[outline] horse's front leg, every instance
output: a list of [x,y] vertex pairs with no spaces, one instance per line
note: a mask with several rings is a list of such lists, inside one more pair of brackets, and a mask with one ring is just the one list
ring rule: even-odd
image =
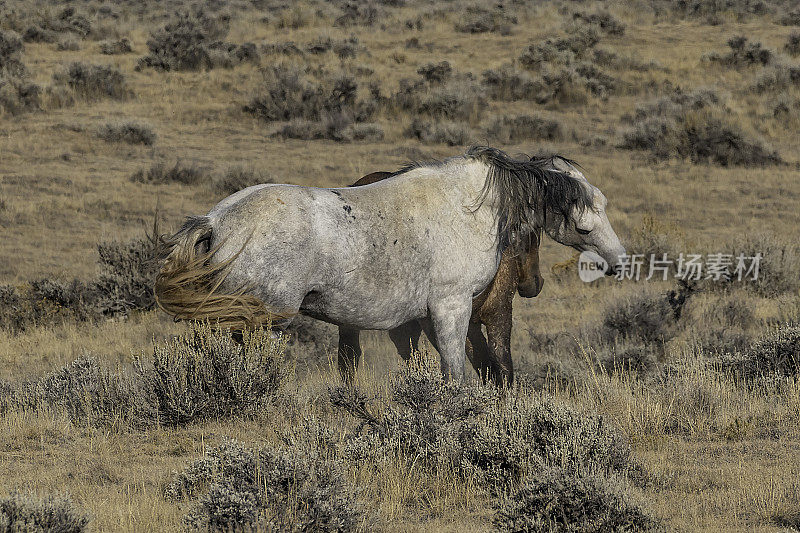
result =
[[445,377],[460,380],[464,380],[465,344],[465,339],[467,335],[472,308],[472,301],[470,295],[464,296],[452,296],[441,298],[429,304],[429,312],[441,359],[442,370]]
[[345,383],[351,383],[354,377],[362,353],[359,338],[360,330],[341,326],[339,328],[338,351],[338,364],[340,375]]
[[511,302],[509,301],[507,306],[493,314],[491,318],[485,321],[493,373],[492,378],[498,386],[510,386],[513,382],[513,363],[510,350],[512,323]]

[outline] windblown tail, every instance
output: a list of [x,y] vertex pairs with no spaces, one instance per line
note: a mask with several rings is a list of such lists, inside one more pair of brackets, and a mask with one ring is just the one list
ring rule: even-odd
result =
[[225,261],[212,264],[211,259],[220,246],[210,249],[212,226],[208,217],[191,217],[175,235],[162,240],[169,252],[155,282],[156,301],[160,308],[177,319],[207,320],[216,326],[238,331],[248,327],[252,328],[271,322],[287,318],[270,312],[261,300],[245,293],[247,287],[241,287],[231,293],[220,292],[220,287],[230,271],[231,265],[241,251]]

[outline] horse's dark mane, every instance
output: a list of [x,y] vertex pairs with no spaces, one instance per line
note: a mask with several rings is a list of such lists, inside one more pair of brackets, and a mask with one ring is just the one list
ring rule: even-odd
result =
[[[571,159],[558,155],[513,158],[501,150],[486,146],[472,146],[466,152],[464,158],[482,160],[489,168],[486,183],[474,207],[479,207],[489,194],[493,192],[498,204],[498,228],[503,246],[517,246],[528,232],[542,229],[532,217],[534,213],[557,213],[565,218],[569,217],[572,209],[577,209],[579,213],[592,206],[592,192],[582,182],[567,173],[557,170],[555,163],[559,159],[577,168],[578,164]],[[444,165],[449,160],[434,160],[422,162],[411,162],[392,174],[394,176],[420,168],[429,168]]]
[[542,221],[534,221],[531,216],[537,212],[546,216],[548,212],[560,213],[566,219],[574,208],[581,212],[592,205],[591,191],[582,182],[566,173],[554,168],[555,158],[559,158],[572,165],[571,160],[558,156],[538,158],[513,158],[501,150],[486,146],[473,146],[466,151],[466,157],[477,159],[485,163],[489,168],[487,180],[478,203],[482,202],[490,192],[494,193],[498,206],[499,219],[498,223],[500,236],[505,245],[515,246],[523,236],[533,230],[541,229]]

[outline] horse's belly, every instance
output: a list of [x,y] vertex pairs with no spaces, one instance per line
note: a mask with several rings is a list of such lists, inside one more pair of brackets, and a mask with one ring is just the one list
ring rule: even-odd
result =
[[366,292],[358,290],[346,291],[312,291],[306,295],[300,308],[301,313],[330,323],[362,329],[374,329],[385,330],[392,329],[411,320],[422,318],[427,315],[427,300],[422,290],[405,290],[388,287],[378,292]]

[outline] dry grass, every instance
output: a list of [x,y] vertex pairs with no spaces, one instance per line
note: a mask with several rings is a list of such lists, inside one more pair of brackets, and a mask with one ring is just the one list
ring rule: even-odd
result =
[[[345,11],[309,0],[278,11],[231,6],[226,43],[255,43],[261,60],[238,61],[206,71],[135,70],[151,32],[164,25],[160,7],[105,4],[97,12],[85,10],[92,28],[47,42],[26,42],[17,56],[25,67],[24,82],[40,85],[40,111],[0,117],[0,284],[20,285],[47,276],[63,280],[95,278],[97,242],[140,238],[157,208],[172,229],[187,215],[203,213],[233,188],[257,180],[340,187],[371,171],[395,169],[409,158],[443,157],[459,150],[445,145],[484,141],[489,130],[509,153],[557,151],[580,161],[588,178],[610,198],[609,217],[622,239],[638,249],[705,253],[735,248],[757,229],[787,240],[800,224],[797,125],[798,86],[756,94],[749,89],[767,67],[728,68],[702,59],[738,34],[775,52],[775,61],[795,66],[797,59],[781,54],[794,28],[778,24],[784,15],[778,8],[761,15],[736,16],[735,9],[693,18],[666,8],[656,15],[647,3],[603,2],[603,8],[624,25],[624,36],[600,34],[598,42],[586,59],[615,79],[615,89],[604,95],[573,86],[556,101],[489,99],[450,122],[428,116],[430,135],[406,136],[415,116],[393,104],[402,79],[450,77],[462,85],[480,84],[484,71],[514,68],[533,79],[541,74],[514,63],[529,45],[570,35],[575,30],[571,2],[513,6],[513,18],[471,10],[470,17],[485,17],[497,31],[465,33],[458,9],[416,2]],[[573,251],[548,241],[541,252],[546,284],[538,299],[515,301],[513,352],[522,380],[546,389],[560,402],[604,414],[629,440],[646,479],[634,492],[671,528],[686,531],[777,531],[800,523],[800,492],[795,465],[800,457],[800,387],[795,377],[753,385],[716,371],[717,352],[746,345],[774,325],[799,320],[800,306],[795,279],[786,291],[704,288],[687,301],[681,320],[669,325],[670,337],[641,343],[627,338],[609,342],[598,333],[609,305],[639,296],[641,285],[603,280],[586,287],[571,270],[555,275],[548,268],[570,258]],[[144,431],[83,427],[49,411],[11,411],[0,416],[0,492],[66,493],[91,516],[96,531],[159,531],[180,529],[186,506],[163,499],[171,471],[181,470],[226,436],[254,446],[277,444],[296,421],[289,413],[265,409],[256,419],[212,420],[180,428],[155,427]],[[728,168],[671,157],[654,161],[646,154],[618,148],[625,125],[621,119],[642,104],[673,95],[678,85],[684,92],[711,87],[723,100],[725,118],[744,138],[762,139],[788,163],[764,168]],[[87,354],[113,369],[131,369],[133,358],[185,329],[156,311],[100,322],[52,324],[13,335],[0,331],[0,375],[14,383],[42,376]],[[368,467],[349,470],[350,481],[363,486],[375,530],[490,531],[492,504],[477,484],[456,482],[448,470],[435,474],[393,459],[377,474]],[[307,65],[315,78],[326,80],[343,73],[358,81],[357,101],[376,104],[370,119],[382,137],[327,134],[314,141],[273,136],[288,123],[263,121],[243,110],[264,83],[260,67],[293,63]],[[296,361],[295,410],[336,426],[343,416],[326,405],[327,386],[337,381],[330,350],[299,344],[290,349]],[[124,75],[127,99],[78,99],[58,88],[52,76],[74,62],[111,67]],[[369,394],[386,394],[386,374],[400,365],[384,333],[363,334],[365,361],[356,383]],[[158,135],[153,146],[105,141],[96,133],[107,124],[146,124]],[[130,179],[137,171],[184,160],[216,177],[194,180]],[[552,129],[501,136],[492,127],[501,117],[534,117]],[[0,15],[0,29],[24,33],[31,20]],[[648,358],[645,372],[619,365],[639,352]],[[448,92],[433,84],[417,94],[422,103]],[[57,23],[60,7],[43,3],[39,15]],[[107,43],[126,41],[134,52],[109,55]],[[311,44],[344,43],[319,53],[306,52]],[[581,20],[588,21],[598,6],[581,5]],[[653,293],[667,293],[672,283],[651,283]],[[334,118],[346,126],[362,124],[354,117]],[[452,72],[431,70],[446,59]],[[791,275],[792,265],[781,265],[781,275]],[[74,14],[63,23],[83,24]],[[224,170],[248,168],[246,176]],[[107,19],[104,9],[121,15]]]

